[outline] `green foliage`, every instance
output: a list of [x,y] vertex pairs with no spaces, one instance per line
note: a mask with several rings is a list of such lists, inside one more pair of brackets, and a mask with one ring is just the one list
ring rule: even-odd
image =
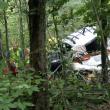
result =
[[[105,8],[105,3],[103,4],[103,8],[100,8],[99,0],[92,0],[94,2],[92,5],[91,0],[49,0],[47,2],[47,8],[46,8],[48,20],[47,25],[47,40],[48,44],[47,51],[56,51],[58,48],[57,36],[60,40],[80,27],[82,27],[85,25],[94,25],[98,22],[97,21],[96,15],[102,15],[102,17],[107,16],[107,22],[108,20],[107,28],[107,32],[109,31],[110,25],[110,18],[109,14],[110,10],[110,0],[107,4]],[[49,83],[50,103],[50,107],[54,110],[86,110],[86,105],[91,102],[95,106],[102,104],[104,102],[108,102],[110,99],[110,86],[108,85],[103,85],[99,83],[86,83],[74,72],[69,69],[70,65],[67,63],[71,63],[72,59],[68,60],[67,56],[62,56],[66,58],[63,59],[64,70],[59,75],[60,76],[50,80]],[[5,61],[0,61],[0,110],[10,110],[10,108],[16,108],[20,110],[28,110],[28,107],[34,106],[32,103],[32,97],[33,92],[40,92],[40,86],[39,88],[40,83],[44,81],[41,77],[37,76],[33,76],[33,72],[30,72],[25,70],[24,66],[20,67],[20,69],[19,73],[16,77],[11,74],[11,71],[8,75],[4,75],[2,69],[6,66],[8,66],[3,62]],[[19,16],[19,5],[17,0],[0,0],[0,25],[2,33],[3,46],[5,46],[5,42],[4,37],[5,33],[3,15],[3,11],[5,10],[7,15],[9,34],[9,42],[18,41],[20,42],[19,31],[19,26],[18,21],[19,23],[19,17],[22,16],[23,20],[23,34],[25,37],[25,46],[29,46],[28,17],[28,12],[27,1],[21,0],[22,6],[21,12],[23,13]],[[54,21],[57,25],[59,37],[55,34],[55,30]],[[60,75],[65,74],[66,77],[61,78],[62,76]],[[97,11],[97,14],[94,9],[94,8],[94,6]],[[97,30],[98,33],[100,33],[100,30]],[[55,18],[54,20],[53,18],[53,14]]]
[[[3,44],[3,49],[7,48],[5,47],[6,45],[5,46],[6,42],[5,37],[5,32],[4,17],[4,10],[6,13],[7,20],[8,32],[9,40],[9,44],[11,47],[12,42],[17,41],[20,45],[21,40],[20,39],[20,32],[19,17],[19,4],[18,2],[20,1],[14,0],[0,0],[0,27],[2,28],[0,28],[2,36]],[[22,6],[22,15],[21,15],[23,19],[23,33],[25,40],[26,47],[27,46],[29,46],[29,37],[28,22],[28,8],[27,1],[25,0],[21,0]]]
[[7,9],[8,7],[8,1],[0,0],[0,12]]
[[72,73],[65,78],[67,79],[63,79],[57,78],[55,79],[50,81],[50,90],[49,88],[50,94],[50,105],[52,109],[53,110],[62,110],[66,109],[73,110],[86,110],[87,105],[90,104],[94,105],[94,107],[97,107],[102,104],[109,101],[107,100],[110,100],[110,86],[108,85],[102,85],[99,83],[86,83],[82,80],[78,78],[78,77],[74,72],[72,75]]
[[43,81],[39,76],[35,76],[33,79],[33,73],[31,72],[26,71],[22,70],[23,71],[20,71],[16,77],[12,75],[12,73],[11,72],[6,75],[3,74],[1,70],[0,75],[0,110],[10,110],[10,108],[16,108],[20,110],[27,110],[27,106],[28,108],[35,105],[32,104],[32,100],[31,97],[33,92],[38,92],[40,91],[38,85]]
[[[58,47],[58,43],[56,39],[59,39],[61,42],[61,39],[65,37],[71,33],[73,32],[80,27],[82,27],[83,23],[84,23],[83,20],[83,16],[78,11],[80,7],[81,7],[85,4],[81,1],[83,0],[76,0],[78,1],[72,0],[59,0],[52,2],[54,1],[51,0],[47,1],[47,14],[48,18],[47,27],[47,41],[49,38],[49,40],[51,39],[53,43],[52,45],[52,43],[47,45],[49,49],[50,50],[55,49],[55,51]],[[57,29],[58,31],[56,35],[54,23],[57,25]],[[77,12],[79,13],[78,15]],[[53,18],[54,15],[54,20]],[[53,45],[55,46],[52,46]]]

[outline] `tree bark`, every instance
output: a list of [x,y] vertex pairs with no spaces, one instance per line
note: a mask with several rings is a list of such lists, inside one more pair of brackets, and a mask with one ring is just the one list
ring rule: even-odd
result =
[[7,19],[6,12],[7,11],[3,10],[4,14],[4,21],[5,27],[6,39],[6,49],[7,53],[6,51],[7,54],[6,57],[8,61],[10,57],[9,46],[9,39],[8,30],[8,26]]
[[38,71],[45,71],[46,69],[46,65],[45,67],[46,63],[45,56],[46,56],[45,49],[46,33],[46,29],[45,31],[46,26],[45,13],[45,0],[30,0],[29,3],[29,22],[30,38],[30,50],[31,54],[30,57],[30,61],[33,67]]
[[0,32],[0,60],[1,60],[3,56],[2,45],[2,40],[1,29]]
[[[95,5],[96,2],[96,0],[91,0],[91,2],[93,6],[94,13],[96,14],[97,21],[98,27],[99,25],[100,33],[99,33],[101,37],[100,43],[101,41],[101,55],[102,69],[102,83],[107,83],[108,81],[108,67],[107,56],[108,58],[107,53],[107,38],[109,35],[107,31],[108,31],[107,28],[107,12],[105,11],[109,0],[102,0],[98,1],[98,0],[97,1],[99,3]],[[96,8],[97,5],[98,8]]]
[[[102,68],[102,79],[103,83],[107,83],[108,81],[108,65],[107,61],[108,63],[107,58],[107,37],[108,35],[104,33],[103,37],[102,35],[101,38],[101,54]],[[106,30],[105,29],[103,26],[105,25],[105,26],[107,25],[103,24],[103,20],[102,19],[102,30]]]
[[[28,5],[29,3],[29,22],[30,38],[30,63],[32,67],[36,70],[36,73],[35,74],[43,76],[41,77],[45,79],[46,79],[46,49],[45,50],[46,44],[45,46],[46,38],[46,18],[45,20],[46,10],[45,12],[46,1],[44,0],[29,0]],[[49,110],[48,104],[49,100],[48,102],[48,96],[47,92],[48,88],[48,84],[49,83],[45,82],[44,83],[40,85],[40,87],[45,89],[45,91],[42,91],[42,90],[38,93],[33,93],[33,103],[35,106],[31,109],[34,110]]]
[[101,53],[102,67],[102,81],[103,83],[107,83],[108,81],[108,70],[107,55],[107,38],[109,35],[107,31],[107,16],[108,15],[104,16],[105,12],[102,11],[103,8],[103,11],[106,7],[108,2],[108,0],[101,0],[101,16],[100,14],[101,26],[102,31],[101,38]]
[[[23,24],[22,11],[22,5],[21,0],[17,0],[19,1],[19,30],[20,34],[21,46],[22,57],[23,61],[25,58],[24,54],[24,50],[25,46],[24,39],[23,30],[24,32],[23,28]],[[16,2],[17,2],[17,1],[16,0]]]

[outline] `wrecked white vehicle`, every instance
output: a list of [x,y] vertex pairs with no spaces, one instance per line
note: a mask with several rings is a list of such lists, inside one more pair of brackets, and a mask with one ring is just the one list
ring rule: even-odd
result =
[[83,46],[85,46],[87,50],[87,51],[91,51],[99,49],[98,47],[97,49],[98,44],[97,40],[96,37],[97,39],[97,34],[95,32],[95,27],[85,27],[81,29],[76,32],[73,33],[68,36],[64,39],[62,40],[65,47],[68,48],[73,48],[80,45]]
[[[68,50],[72,49],[73,51],[73,66],[74,70],[78,70],[78,71],[82,70],[97,71],[101,71],[101,59],[100,46],[97,41],[97,34],[95,32],[95,27],[86,27],[84,28],[83,28],[78,31],[73,33],[68,36],[66,37],[68,38],[63,39],[64,47]],[[110,39],[108,39],[108,48],[107,46],[108,52],[108,58],[110,61]]]

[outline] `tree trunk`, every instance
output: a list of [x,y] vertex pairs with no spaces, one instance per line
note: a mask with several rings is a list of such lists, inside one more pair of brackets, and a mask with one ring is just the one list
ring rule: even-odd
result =
[[25,45],[24,40],[23,29],[23,25],[22,12],[21,0],[17,0],[19,1],[19,27],[20,35],[21,45],[22,57],[23,61],[25,59],[24,52]]
[[[91,0],[91,4],[93,5],[93,9],[97,19],[97,23],[99,27],[100,31],[100,33],[99,33],[101,37],[101,55],[102,69],[102,83],[107,83],[108,81],[108,71],[107,56],[107,38],[109,35],[107,31],[108,31],[107,28],[107,15],[106,8],[109,0],[99,0],[101,1],[97,0],[98,4],[96,4],[96,0]],[[98,8],[96,8],[97,5]]]
[[1,30],[0,33],[0,60],[1,60],[3,56],[2,45],[2,41]]
[[[29,0],[28,5],[29,3],[29,22],[30,38],[30,61],[32,68],[33,66],[36,71],[36,74],[42,76],[42,78],[46,78],[46,50],[45,48],[46,44],[45,46],[46,38],[46,21],[45,17],[46,11],[45,12],[46,1],[44,0]],[[48,86],[47,82],[45,82],[39,86],[42,88],[42,86],[45,90],[46,91],[41,91],[38,93],[33,93],[33,102],[35,106],[31,109],[34,110],[49,110],[48,105],[48,96],[47,94]]]
[[26,17],[28,28],[29,31],[29,23],[28,10],[28,4],[26,0],[24,0],[24,5],[26,13]]
[[[107,38],[109,35],[107,31],[107,16],[108,15],[104,16],[104,12],[101,10],[100,21],[101,19],[101,27],[102,31],[101,38],[101,53],[102,67],[102,81],[103,83],[107,83],[108,81],[108,71],[107,56]],[[101,9],[103,9],[104,10],[106,8],[108,0],[101,0]]]
[[7,20],[6,11],[4,9],[3,13],[4,11],[4,21],[5,27],[6,39],[6,49],[7,53],[6,51],[7,56],[6,54],[7,61],[10,57],[9,46],[9,40],[8,31],[8,27]]
[[[103,83],[107,83],[108,81],[108,66],[107,61],[108,63],[107,58],[107,37],[108,35],[104,33],[103,37],[102,35],[101,38],[101,53],[102,67],[102,79]],[[104,26],[103,28],[104,25],[102,20],[102,30],[105,30]]]

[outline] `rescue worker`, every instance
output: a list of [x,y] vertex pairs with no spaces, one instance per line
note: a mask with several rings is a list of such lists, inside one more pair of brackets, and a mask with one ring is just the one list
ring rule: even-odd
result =
[[30,50],[29,48],[25,48],[24,50],[25,62],[26,65],[29,64],[29,60]]
[[[8,57],[7,60],[8,67],[9,69],[12,73],[12,74],[16,76],[16,75],[18,72],[18,68],[20,63],[21,57],[21,48],[18,47],[20,46],[16,43],[13,43],[12,47],[9,49],[9,56],[5,56]],[[6,55],[8,55],[7,53]]]
[[13,45],[10,49],[10,62],[15,63],[18,68],[20,61],[22,57],[22,52],[21,48],[19,48],[18,44],[13,44]]

